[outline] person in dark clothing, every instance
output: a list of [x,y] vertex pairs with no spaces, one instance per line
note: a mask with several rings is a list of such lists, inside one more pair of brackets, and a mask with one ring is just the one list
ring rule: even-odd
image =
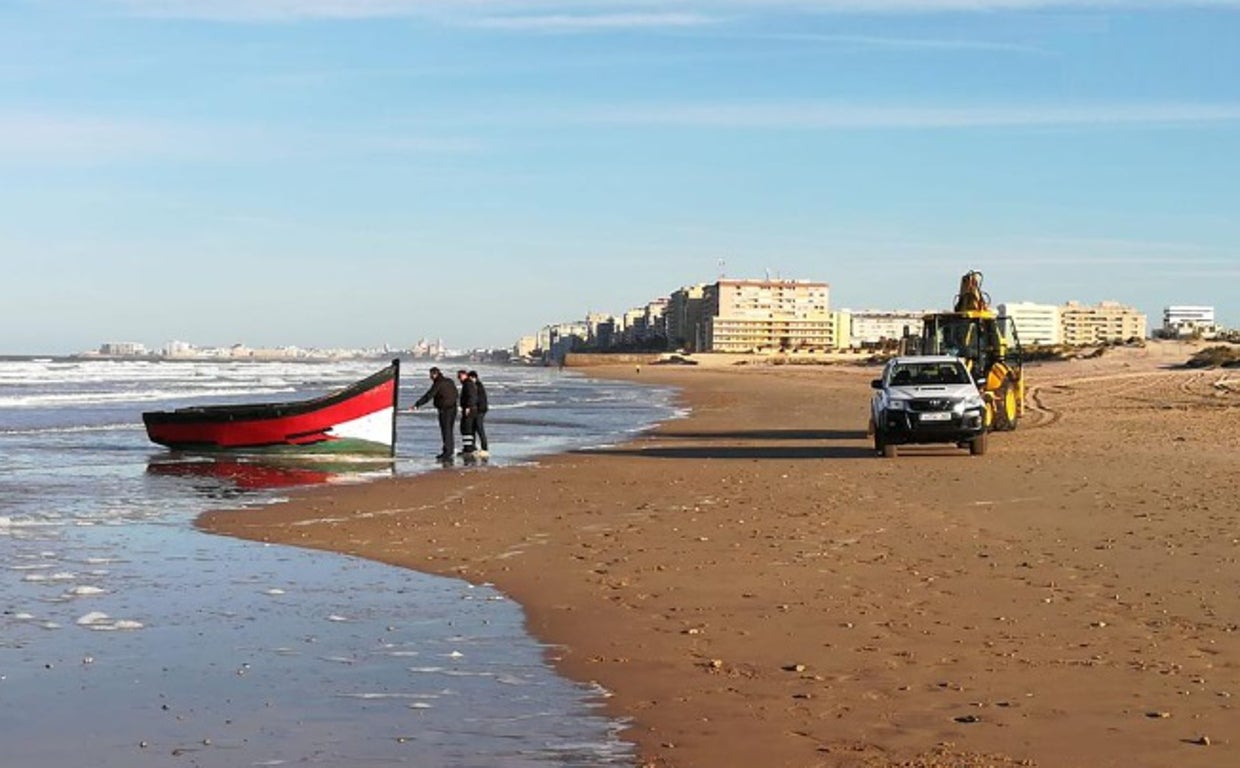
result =
[[489,454],[488,443],[484,423],[486,414],[488,410],[488,400],[486,390],[476,371],[471,370],[468,374],[468,380],[474,384],[476,401],[475,412],[473,419],[473,429],[476,440],[479,456],[484,458]]
[[443,445],[441,453],[435,458],[442,460],[452,459],[454,451],[454,428],[458,407],[458,393],[455,384],[448,378],[443,376],[439,368],[431,367],[429,374],[432,382],[430,387],[424,395],[415,402],[414,410],[431,401],[437,412]]
[[477,391],[476,382],[469,378],[466,369],[457,371],[457,377],[460,384],[460,399],[461,417],[460,428],[463,446],[461,451],[462,455],[469,455],[475,452],[475,427],[477,412]]

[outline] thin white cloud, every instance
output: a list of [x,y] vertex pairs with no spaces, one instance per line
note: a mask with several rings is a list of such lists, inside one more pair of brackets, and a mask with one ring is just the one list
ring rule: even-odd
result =
[[137,153],[158,154],[168,150],[171,143],[164,127],[148,122],[87,116],[56,116],[24,113],[0,113],[0,161],[89,163],[103,162]]
[[825,45],[849,48],[918,52],[965,51],[1003,53],[1021,53],[1047,55],[1052,53],[1046,49],[1019,43],[961,38],[918,38],[864,35],[844,35],[801,33],[772,33],[746,36],[737,34],[737,38],[760,39],[787,42],[821,43]]
[[855,130],[864,129],[945,129],[1027,127],[1208,124],[1240,121],[1240,104],[1158,103],[1058,105],[991,105],[958,107],[861,105],[841,103],[799,102],[795,103],[717,103],[670,105],[622,105],[590,110],[566,117],[571,120],[612,125],[773,129]]
[[[243,22],[292,21],[306,19],[333,20],[425,17],[452,20],[456,23],[503,13],[520,20],[520,14],[541,14],[544,21],[560,17],[566,22],[597,18],[623,18],[692,16],[720,12],[763,12],[796,11],[847,14],[869,14],[1016,11],[1046,9],[1061,10],[1084,9],[1149,9],[1194,7],[1220,9],[1240,9],[1240,0],[712,0],[597,0],[590,2],[567,0],[85,0],[119,8],[124,12],[141,16]],[[531,16],[531,25],[539,16]]]
[[694,27],[717,23],[718,19],[695,13],[628,13],[624,14],[571,14],[504,16],[492,16],[465,22],[467,26],[489,29],[558,33],[609,30]]
[[455,133],[435,134],[422,133],[414,126],[395,124],[381,127],[289,130],[240,123],[204,124],[75,115],[16,113],[0,113],[0,165],[77,166],[140,161],[172,162],[277,161],[311,157],[319,159],[388,159],[473,154],[486,151],[488,146],[477,139]]

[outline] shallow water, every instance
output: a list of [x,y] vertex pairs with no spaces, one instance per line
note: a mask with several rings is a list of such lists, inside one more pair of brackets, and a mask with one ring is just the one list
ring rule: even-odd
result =
[[[440,469],[429,457],[439,449],[433,420],[422,414],[400,418],[398,460],[391,467],[263,468],[219,462],[204,469],[145,442],[139,411],[200,403],[309,397],[354,380],[380,364],[0,363],[0,733],[7,765],[130,766],[175,764],[234,766],[282,764],[488,766],[630,764],[631,750],[614,736],[619,724],[596,713],[600,694],[557,678],[542,659],[545,649],[524,634],[521,609],[492,590],[332,554],[261,545],[202,534],[191,526],[202,509],[270,502],[300,483],[347,482]],[[523,462],[548,451],[612,442],[672,413],[669,393],[601,383],[540,369],[482,370],[495,408],[488,418],[495,464]],[[407,404],[422,388],[401,387]]]

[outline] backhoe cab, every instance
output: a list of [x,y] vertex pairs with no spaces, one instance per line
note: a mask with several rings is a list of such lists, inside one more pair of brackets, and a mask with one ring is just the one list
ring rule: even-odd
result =
[[990,297],[982,291],[983,274],[972,270],[962,277],[960,291],[955,298],[953,311],[924,316],[921,337],[905,348],[926,355],[951,355],[963,360],[985,401],[987,426],[991,429],[1002,431],[1015,429],[1024,411],[1024,385],[1022,351],[1015,325],[1010,318],[998,316],[990,305]]

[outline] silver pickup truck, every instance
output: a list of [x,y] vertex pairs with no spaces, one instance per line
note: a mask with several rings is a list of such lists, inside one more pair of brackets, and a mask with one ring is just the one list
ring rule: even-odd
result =
[[895,458],[899,444],[951,443],[963,448],[967,447],[972,455],[982,455],[986,451],[988,429],[985,404],[963,361],[951,356],[896,357],[887,363],[880,378],[872,381],[873,390],[871,421],[875,451],[886,458]]

